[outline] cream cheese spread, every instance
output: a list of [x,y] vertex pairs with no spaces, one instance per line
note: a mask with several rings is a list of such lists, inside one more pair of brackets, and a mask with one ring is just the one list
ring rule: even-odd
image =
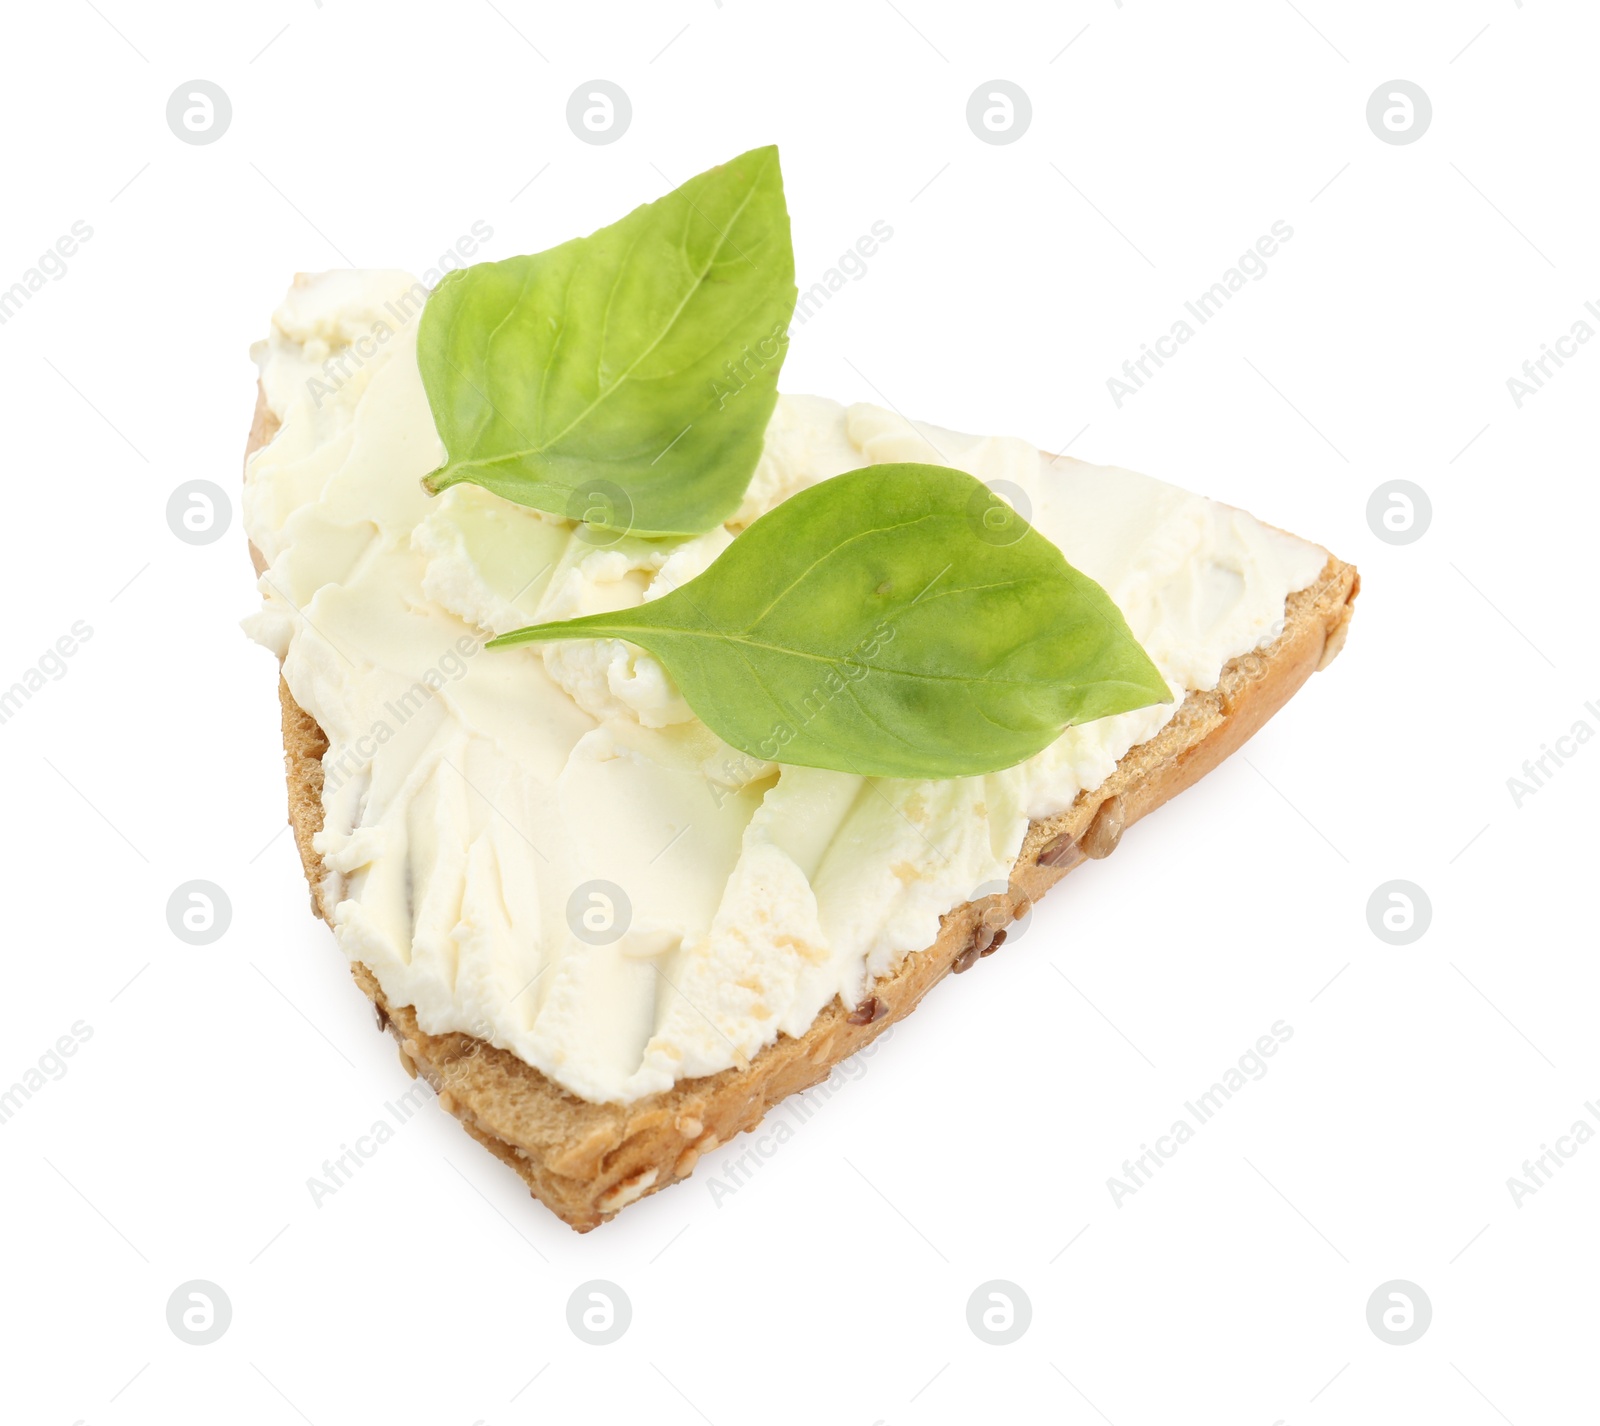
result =
[[1128,471],[1046,456],[1017,438],[971,438],[868,405],[781,396],[744,504],[727,526],[694,538],[650,541],[598,533],[462,484],[430,498],[419,481],[445,460],[415,359],[417,283],[405,273],[373,271],[298,277],[255,355],[278,432],[247,464],[244,510],[248,535],[268,564],[247,631],[279,656],[290,692],[326,731],[324,828],[317,838],[337,940],[428,1033],[470,1032],[512,1053],[580,1097],[627,1103],[688,1078],[743,1064],[783,1033],[800,1036],[835,995],[851,1008],[907,955],[933,944],[943,912],[1007,878],[1030,821],[1062,811],[1172,717],[1176,701],[1074,727],[1027,763],[987,776],[938,781],[872,779],[759,761],[729,748],[693,715],[656,659],[616,639],[481,651],[483,640],[528,623],[636,605],[695,577],[753,520],[796,491],[850,469],[895,460],[954,465],[995,486],[1113,598],[1175,694],[1214,687],[1224,663],[1269,641],[1280,628],[1286,596],[1316,579],[1328,554],[1235,510]]

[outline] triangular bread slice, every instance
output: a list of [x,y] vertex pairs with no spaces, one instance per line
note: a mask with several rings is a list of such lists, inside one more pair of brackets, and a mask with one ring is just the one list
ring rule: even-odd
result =
[[[1360,580],[1354,567],[1330,557],[1316,581],[1287,598],[1282,632],[1269,646],[1227,663],[1215,691],[1190,692],[1174,717],[1156,736],[1130,750],[1102,786],[1080,794],[1068,811],[1030,826],[1004,894],[958,906],[944,916],[937,941],[873,985],[871,997],[850,1014],[836,998],[801,1037],[782,1036],[749,1062],[624,1105],[592,1103],[578,1098],[508,1052],[463,1033],[431,1035],[422,1031],[411,1008],[388,1003],[374,975],[358,962],[351,967],[355,980],[374,1003],[379,1025],[396,1037],[407,1072],[424,1077],[468,1132],[518,1173],[538,1199],[577,1231],[588,1231],[636,1200],[689,1176],[698,1159],[758,1124],[772,1105],[827,1078],[832,1068],[911,1012],[937,982],[997,948],[1006,927],[1070,869],[1114,851],[1124,829],[1187,787],[1241,746],[1313,673],[1327,665],[1342,648]],[[322,761],[329,740],[279,678],[289,815],[316,913],[331,924],[332,907],[322,898],[323,867],[311,839],[322,828]],[[273,437],[279,424],[261,395],[257,402],[246,457]]]

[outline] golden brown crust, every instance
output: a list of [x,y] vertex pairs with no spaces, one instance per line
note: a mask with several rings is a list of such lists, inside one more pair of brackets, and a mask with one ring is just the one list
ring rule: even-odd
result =
[[[1189,694],[1171,722],[1155,737],[1129,751],[1109,779],[1058,816],[1030,825],[1006,893],[957,907],[943,918],[937,940],[873,986],[873,997],[851,1015],[836,998],[801,1037],[782,1036],[743,1068],[731,1068],[625,1105],[594,1104],[578,1098],[509,1053],[464,1033],[430,1035],[421,1030],[411,1007],[390,1005],[370,970],[355,962],[352,973],[399,1044],[407,1071],[424,1076],[470,1134],[518,1172],[538,1199],[579,1232],[590,1230],[631,1202],[689,1175],[699,1157],[756,1125],[773,1104],[826,1078],[832,1067],[910,1013],[938,980],[988,954],[999,931],[1073,867],[1113,851],[1124,829],[1197,780],[1245,742],[1315,670],[1326,665],[1341,648],[1359,584],[1356,569],[1331,557],[1315,583],[1287,599],[1284,631],[1270,647],[1229,662],[1215,691]],[[322,824],[322,764],[328,739],[279,678],[290,818],[317,914],[328,920],[332,910],[322,895],[323,868],[311,840]],[[248,451],[266,443],[277,427],[260,400]]]

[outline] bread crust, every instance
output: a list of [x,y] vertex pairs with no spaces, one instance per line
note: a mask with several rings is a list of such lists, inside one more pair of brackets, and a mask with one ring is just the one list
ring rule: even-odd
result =
[[[1124,829],[1200,778],[1244,743],[1317,670],[1327,665],[1343,645],[1360,579],[1355,568],[1331,557],[1314,584],[1287,598],[1283,631],[1270,646],[1229,662],[1213,692],[1191,692],[1161,733],[1130,750],[1101,787],[1080,793],[1069,810],[1030,825],[1005,893],[956,907],[943,917],[936,942],[872,985],[870,997],[852,1014],[835,998],[800,1037],[783,1035],[744,1066],[689,1080],[629,1104],[598,1104],[580,1099],[513,1055],[466,1033],[431,1035],[421,1030],[412,1007],[390,1004],[369,968],[353,962],[351,974],[376,1007],[378,1023],[395,1037],[406,1072],[424,1077],[467,1132],[518,1173],[534,1196],[580,1233],[595,1228],[628,1204],[689,1176],[700,1157],[757,1125],[772,1105],[825,1079],[834,1066],[909,1014],[936,983],[997,949],[1005,927],[1069,871],[1114,850]],[[311,891],[313,911],[331,924],[324,869],[311,840],[322,827],[322,762],[329,741],[313,717],[298,705],[280,675],[279,684],[290,824]],[[246,456],[270,440],[279,424],[259,396]]]

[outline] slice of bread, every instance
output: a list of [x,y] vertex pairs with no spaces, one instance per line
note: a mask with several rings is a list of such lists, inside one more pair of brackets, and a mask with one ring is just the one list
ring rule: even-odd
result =
[[[801,1037],[782,1036],[747,1064],[695,1079],[627,1105],[595,1104],[576,1097],[513,1055],[465,1033],[430,1035],[420,1030],[412,1008],[389,1003],[373,974],[356,962],[353,977],[375,1005],[379,1026],[394,1034],[407,1073],[423,1075],[469,1133],[519,1174],[537,1198],[576,1230],[589,1231],[635,1200],[689,1176],[699,1158],[759,1123],[771,1105],[826,1078],[833,1067],[912,1011],[936,982],[1000,948],[1006,927],[1074,866],[1110,855],[1126,827],[1187,787],[1242,745],[1317,670],[1328,665],[1343,645],[1360,581],[1354,568],[1331,557],[1315,583],[1287,598],[1283,632],[1271,645],[1229,662],[1215,691],[1189,693],[1172,720],[1153,738],[1131,749],[1102,786],[1080,794],[1067,812],[1030,826],[1005,893],[958,906],[943,917],[935,945],[905,958],[854,1013],[832,1001]],[[323,821],[321,759],[329,740],[279,678],[290,819],[317,915],[332,923],[320,857],[311,844]],[[262,397],[258,401],[246,456],[272,438],[278,424]]]

